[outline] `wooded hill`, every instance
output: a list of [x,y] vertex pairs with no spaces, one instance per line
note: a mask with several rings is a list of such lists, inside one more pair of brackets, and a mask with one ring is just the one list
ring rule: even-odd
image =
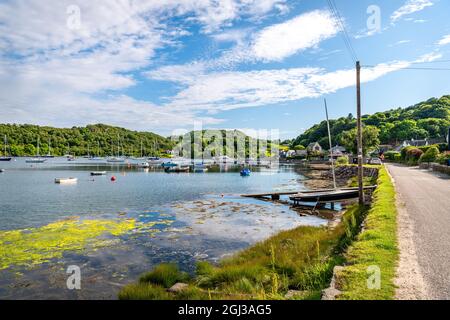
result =
[[57,156],[61,156],[69,153],[76,156],[85,155],[106,156],[119,154],[129,156],[139,156],[141,152],[141,143],[142,141],[143,154],[148,156],[153,155],[157,155],[166,150],[172,148],[171,140],[150,132],[139,132],[102,124],[89,125],[85,127],[59,128],[33,125],[0,124],[0,144],[1,148],[0,153],[3,153],[3,138],[6,134],[8,141],[7,153],[16,156],[31,156],[36,154],[37,140],[40,139],[40,154],[45,156],[49,151],[49,142],[51,147],[51,154]]
[[[363,115],[362,119],[364,126],[374,126],[379,129],[379,140],[381,144],[397,144],[408,139],[442,138],[446,137],[450,123],[450,95],[446,95],[438,99],[434,98],[403,109],[399,108],[364,116]],[[291,141],[288,141],[291,147],[301,145],[306,146],[311,143],[317,141],[323,147],[327,149],[329,145],[326,121],[320,123],[315,125]],[[331,133],[333,145],[340,144],[342,136],[356,126],[356,120],[351,113],[346,117],[342,117],[335,120],[330,120]]]

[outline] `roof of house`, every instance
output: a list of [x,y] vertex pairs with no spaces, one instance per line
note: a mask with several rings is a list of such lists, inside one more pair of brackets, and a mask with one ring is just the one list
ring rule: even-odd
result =
[[317,142],[312,142],[314,143],[310,143],[308,146],[308,148],[311,148],[317,145],[320,147],[321,147],[319,143]]

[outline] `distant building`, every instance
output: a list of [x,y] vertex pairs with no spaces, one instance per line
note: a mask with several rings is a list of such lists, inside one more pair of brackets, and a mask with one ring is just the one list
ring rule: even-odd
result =
[[346,153],[346,148],[342,146],[337,145],[333,147],[332,148],[333,157],[340,157],[345,155]]
[[436,138],[434,139],[429,139],[413,140],[415,139],[407,140],[403,141],[400,145],[396,147],[396,151],[399,151],[404,148],[410,146],[416,147],[420,147],[441,143],[446,143],[445,138]]
[[323,150],[319,143],[317,142],[313,142],[315,143],[310,143],[307,147],[307,151],[310,152],[316,152],[321,153]]
[[295,156],[302,156],[306,157],[307,155],[307,150],[295,150]]

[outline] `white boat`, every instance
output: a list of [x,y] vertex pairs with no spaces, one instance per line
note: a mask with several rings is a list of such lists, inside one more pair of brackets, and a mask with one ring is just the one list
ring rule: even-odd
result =
[[4,173],[5,171],[5,169],[0,169],[0,173]]
[[107,162],[112,163],[124,163],[125,161],[125,159],[121,157],[120,156],[120,138],[118,134],[117,155],[117,156],[108,157]]
[[111,157],[107,159],[107,162],[112,163],[124,163],[125,161],[125,159],[120,157]]
[[70,184],[77,183],[78,179],[76,178],[71,177],[67,178],[55,178],[55,183],[60,184]]
[[105,171],[94,171],[89,174],[92,176],[98,176],[105,175],[108,173]]
[[203,173],[208,171],[208,168],[203,164],[195,164],[193,170],[196,173]]
[[38,136],[37,143],[37,153],[35,158],[28,159],[24,162],[29,163],[43,163],[47,161],[47,159],[40,157],[39,153],[40,149],[40,140]]
[[12,157],[8,156],[7,155],[7,137],[8,136],[4,135],[4,155],[2,156],[0,156],[0,161],[11,161]]
[[32,159],[28,159],[24,162],[29,163],[43,163],[47,161],[47,159],[43,158],[30,158]]
[[219,157],[215,157],[214,160],[216,163],[220,163],[227,164],[233,163],[236,161],[232,158],[227,156],[217,156]]
[[137,166],[139,168],[149,168],[150,166],[148,162],[140,162],[142,163],[138,163]]

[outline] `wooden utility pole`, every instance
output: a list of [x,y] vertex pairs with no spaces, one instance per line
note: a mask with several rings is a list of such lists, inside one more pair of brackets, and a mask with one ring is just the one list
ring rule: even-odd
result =
[[357,77],[356,81],[357,89],[357,146],[358,168],[358,180],[359,200],[359,204],[362,205],[364,204],[363,175],[363,149],[362,134],[361,111],[361,97],[360,78],[360,74],[361,66],[358,60],[356,63],[356,71]]
[[329,142],[330,150],[331,165],[332,169],[333,183],[334,189],[337,189],[336,179],[333,154],[333,149],[331,135],[329,120],[328,114],[327,103],[326,99],[324,99],[325,108],[327,125]]

